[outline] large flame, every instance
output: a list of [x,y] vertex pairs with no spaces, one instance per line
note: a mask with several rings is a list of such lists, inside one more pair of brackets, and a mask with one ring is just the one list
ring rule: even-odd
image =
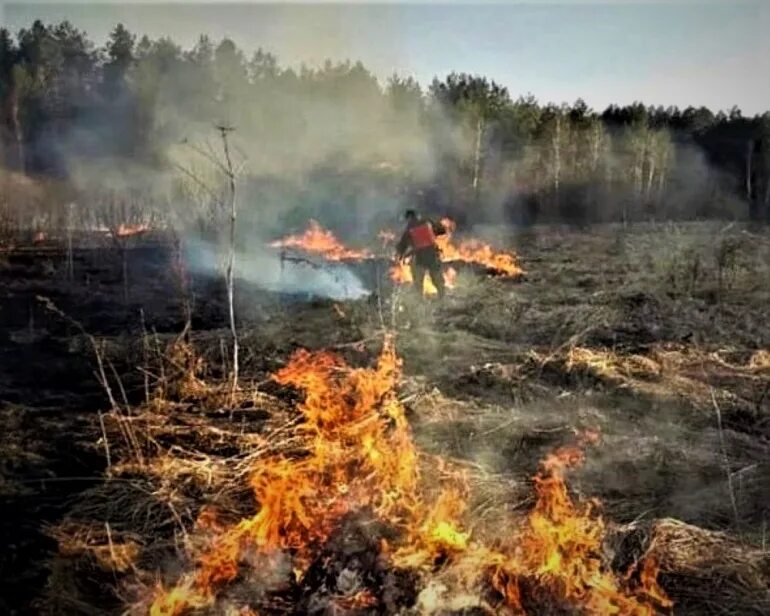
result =
[[[447,231],[445,235],[438,236],[436,241],[441,253],[442,262],[454,262],[461,261],[486,267],[498,274],[507,277],[517,277],[524,271],[518,266],[515,255],[506,252],[496,251],[488,244],[475,239],[465,239],[456,244],[452,243],[452,235],[457,226],[450,218],[445,218],[440,221]],[[346,246],[330,231],[322,228],[316,220],[310,220],[308,229],[301,234],[288,236],[270,243],[272,247],[293,248],[300,249],[312,254],[317,254],[330,261],[356,261],[374,257],[373,253],[366,249],[353,249]],[[414,283],[408,259],[394,262],[389,271],[391,280],[398,285],[405,285]],[[396,240],[396,234],[389,230],[381,230],[377,236],[385,249]],[[445,288],[454,288],[457,274],[454,268],[448,266],[443,273]],[[434,295],[438,292],[427,273],[422,282],[422,291],[424,295]]]
[[274,247],[293,248],[301,249],[307,252],[320,255],[329,261],[358,260],[374,256],[366,249],[359,250],[351,249],[343,245],[331,231],[322,228],[316,220],[310,220],[308,229],[300,235],[291,235],[279,240],[274,241],[270,245]]
[[[212,537],[196,559],[196,570],[185,575],[171,589],[157,588],[150,610],[153,616],[183,615],[196,608],[214,605],[220,592],[249,567],[258,569],[263,579],[280,558],[288,558],[297,583],[347,514],[366,511],[395,530],[393,541],[382,541],[381,553],[394,567],[407,568],[423,576],[423,581],[434,575],[447,576],[458,592],[490,597],[498,607],[515,614],[525,614],[524,596],[597,614],[651,615],[671,604],[656,582],[657,568],[653,559],[642,560],[636,577],[615,575],[601,560],[605,526],[595,510],[598,503],[574,501],[566,490],[565,471],[583,460],[583,446],[599,437],[594,433],[585,433],[576,446],[562,448],[545,458],[534,480],[537,503],[525,521],[511,518],[503,537],[490,546],[480,542],[462,525],[468,489],[465,477],[439,458],[433,459],[430,470],[442,480],[425,480],[404,410],[395,393],[401,367],[391,340],[387,339],[375,368],[349,368],[341,358],[328,352],[297,351],[286,366],[274,375],[274,381],[303,390],[306,398],[297,406],[304,419],[297,432],[303,447],[254,462],[249,481],[259,508],[256,514],[230,526],[221,525],[209,508],[200,514],[199,527]],[[378,605],[377,589],[367,588],[340,599],[339,608]]]
[[[443,262],[465,262],[483,266],[504,277],[515,278],[524,273],[518,264],[514,254],[506,252],[494,250],[490,245],[475,239],[463,239],[457,244],[453,243],[452,236],[456,228],[455,222],[448,218],[442,218],[441,223],[448,232],[436,238]],[[413,278],[407,261],[401,261],[394,264],[390,269],[390,278],[395,284],[402,285],[413,283]],[[445,287],[452,288],[455,283],[457,271],[450,267],[444,271]],[[423,283],[423,294],[431,295],[437,292],[427,275]],[[392,237],[391,233],[381,232],[380,237]]]
[[452,243],[452,236],[456,228],[456,223],[448,218],[442,218],[441,223],[448,232],[444,235],[437,237],[437,242],[442,254],[442,260],[446,262],[453,261],[462,261],[484,266],[506,277],[517,277],[524,273],[518,265],[514,254],[495,250],[488,244],[476,239],[463,239],[457,244]]

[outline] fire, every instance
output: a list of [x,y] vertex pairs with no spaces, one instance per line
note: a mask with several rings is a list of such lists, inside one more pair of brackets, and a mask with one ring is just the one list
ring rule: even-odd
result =
[[581,434],[577,445],[561,448],[546,457],[534,479],[536,503],[523,525],[513,525],[513,532],[496,546],[489,547],[471,543],[449,566],[449,574],[458,587],[471,590],[478,585],[479,569],[499,595],[501,603],[518,613],[525,613],[522,597],[526,589],[538,588],[538,597],[545,597],[555,605],[573,605],[590,614],[620,614],[638,616],[651,616],[673,605],[657,582],[657,562],[650,555],[638,563],[639,581],[635,586],[628,583],[632,575],[618,576],[602,562],[602,544],[605,534],[605,523],[595,512],[597,501],[576,502],[569,495],[565,480],[566,471],[584,461],[583,445],[597,441],[598,433],[591,431]]
[[144,223],[128,224],[121,223],[113,232],[115,237],[127,237],[137,235],[149,231],[150,228],[148,224]]
[[318,254],[331,261],[354,260],[369,258],[373,256],[368,250],[358,250],[347,248],[337,239],[331,231],[323,229],[317,221],[311,220],[308,228],[302,235],[291,235],[271,243],[272,247],[298,248],[310,253]]
[[420,504],[417,498],[417,455],[402,406],[395,396],[395,387],[400,374],[400,364],[391,342],[387,341],[376,367],[372,369],[351,369],[336,354],[298,351],[286,366],[274,375],[275,382],[303,389],[307,397],[298,408],[304,419],[299,431],[305,443],[305,455],[291,457],[280,455],[256,463],[249,480],[259,509],[257,514],[224,531],[213,539],[209,549],[198,557],[196,573],[182,580],[178,586],[187,589],[180,595],[177,589],[158,595],[155,605],[168,601],[175,591],[180,611],[215,597],[217,589],[237,577],[245,553],[252,550],[266,557],[281,551],[292,553],[296,575],[301,577],[318,549],[347,513],[368,508],[384,519],[402,523],[413,518]]
[[[409,260],[399,261],[392,265],[389,271],[391,280],[398,285],[403,285],[412,284],[413,278]],[[457,273],[454,268],[451,267],[444,269],[443,274],[444,283],[446,288],[454,288],[456,283]],[[430,277],[426,274],[423,279],[422,293],[426,296],[436,295],[438,291],[434,285]]]
[[[447,230],[447,234],[436,238],[443,262],[453,262],[460,261],[482,265],[505,277],[516,277],[524,272],[518,265],[513,254],[493,250],[491,246],[475,239],[462,240],[458,245],[452,244],[452,234],[457,226],[451,219],[445,218],[441,222]],[[330,261],[355,261],[375,257],[373,253],[366,249],[352,249],[341,243],[332,232],[321,227],[317,221],[311,219],[308,230],[299,235],[291,235],[271,243],[271,247],[295,248],[319,255]],[[390,276],[393,282],[399,285],[411,284],[413,279],[408,260],[393,263],[390,269]],[[396,240],[396,234],[389,230],[381,230],[377,235],[384,249]],[[449,266],[443,273],[445,288],[453,288],[456,283],[457,271]],[[423,295],[436,295],[438,291],[427,275],[422,282]]]
[[[209,540],[197,557],[195,570],[183,576],[173,588],[157,587],[150,612],[154,616],[180,616],[200,607],[213,606],[221,592],[250,566],[265,580],[281,558],[289,560],[296,584],[302,584],[304,575],[347,515],[366,512],[393,529],[393,539],[381,540],[380,556],[395,567],[410,569],[426,580],[435,575],[446,576],[460,595],[495,596],[493,602],[512,613],[525,614],[522,597],[532,595],[538,602],[551,601],[591,613],[604,614],[650,615],[672,604],[657,583],[657,565],[651,558],[640,562],[638,581],[613,573],[601,560],[605,524],[595,512],[598,503],[572,500],[566,485],[565,472],[583,461],[583,447],[597,438],[597,433],[585,432],[576,445],[560,449],[546,457],[534,479],[536,505],[525,520],[511,519],[505,537],[492,546],[481,543],[463,526],[468,490],[467,478],[438,457],[429,466],[442,480],[425,480],[403,406],[395,395],[402,364],[389,337],[374,368],[350,368],[337,354],[300,350],[272,377],[277,383],[302,390],[306,397],[297,407],[304,421],[296,429],[301,448],[255,461],[249,479],[257,506],[256,514],[230,526],[220,524],[211,508],[200,512],[197,532],[209,534]],[[353,587],[350,593],[334,594],[330,599],[338,609],[383,608],[375,588]]]
[[[456,228],[455,222],[448,218],[444,218],[440,221],[448,233],[436,237],[436,242],[441,254],[442,262],[463,262],[476,264],[486,267],[504,277],[516,278],[524,273],[517,263],[515,255],[510,253],[494,250],[490,245],[475,239],[465,239],[456,244],[452,242],[452,235]],[[390,278],[397,285],[412,284],[413,278],[408,263],[402,261],[394,264],[390,269]],[[447,288],[455,287],[457,272],[451,267],[444,270],[444,283]],[[423,284],[423,295],[432,295],[438,292],[427,277]],[[392,236],[390,232],[380,232],[380,237]]]
[[452,235],[456,228],[456,224],[450,218],[442,218],[441,223],[447,231],[446,235],[436,237],[441,252],[443,261],[463,261],[484,266],[506,277],[518,277],[524,273],[517,263],[515,255],[506,252],[496,251],[488,244],[475,239],[463,239],[458,245],[452,244]]

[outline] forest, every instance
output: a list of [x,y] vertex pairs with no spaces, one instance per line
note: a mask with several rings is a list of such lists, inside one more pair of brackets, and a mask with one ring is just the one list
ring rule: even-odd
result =
[[395,74],[383,84],[359,62],[326,62],[322,67],[287,68],[272,54],[261,49],[249,57],[230,40],[214,41],[204,35],[186,51],[169,38],[139,37],[118,24],[102,48],[69,22],[49,25],[38,21],[14,34],[0,28],[0,113],[1,225],[7,228],[45,227],[62,215],[64,201],[86,201],[125,185],[155,204],[179,201],[179,165],[190,170],[188,145],[210,138],[216,125],[230,126],[246,165],[242,183],[249,202],[261,212],[260,224],[270,229],[302,224],[310,214],[343,231],[369,230],[380,212],[394,213],[408,201],[430,212],[449,213],[461,223],[589,223],[712,218],[763,221],[770,220],[770,112],[746,118],[737,107],[727,110],[646,106],[642,103],[592,110],[581,98],[570,104],[542,103],[532,94],[519,95],[483,76],[453,73],[425,85]]

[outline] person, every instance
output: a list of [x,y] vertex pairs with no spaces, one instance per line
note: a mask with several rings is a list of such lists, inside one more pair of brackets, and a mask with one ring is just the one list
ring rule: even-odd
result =
[[436,236],[446,234],[446,230],[443,225],[424,218],[414,210],[405,211],[406,228],[396,247],[396,255],[399,261],[411,255],[411,271],[415,289],[421,293],[424,276],[427,272],[441,299],[445,293],[445,289],[440,250],[436,241]]

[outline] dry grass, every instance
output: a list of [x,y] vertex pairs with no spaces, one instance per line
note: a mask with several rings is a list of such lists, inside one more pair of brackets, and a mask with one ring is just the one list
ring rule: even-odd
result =
[[711,614],[767,614],[770,609],[770,551],[749,547],[724,533],[709,531],[675,520],[665,519],[653,523],[651,533],[651,541],[667,587],[678,596],[681,607],[679,614],[698,614],[707,608]]
[[[762,297],[760,264],[724,258],[721,284],[716,278],[718,253],[699,252],[698,274],[689,282],[694,253],[684,246],[675,260],[649,264],[641,253],[654,254],[661,247],[648,237],[649,244],[624,249],[634,263],[621,271],[614,261],[595,274],[589,245],[540,271],[524,262],[531,280],[520,284],[464,277],[446,304],[417,315],[408,310],[396,314],[399,353],[405,361],[408,376],[401,392],[429,473],[436,454],[467,470],[471,491],[468,514],[479,537],[494,537],[504,519],[531,506],[530,474],[542,454],[567,440],[574,428],[599,424],[607,434],[606,444],[572,480],[573,488],[584,495],[601,494],[612,516],[653,518],[673,510],[698,512],[727,500],[712,403],[715,398],[724,417],[727,448],[741,512],[753,524],[759,516],[767,479],[765,435],[770,404],[770,339],[758,305],[703,298],[720,285],[738,298]],[[375,309],[360,301],[335,310],[333,303],[323,303],[269,316],[242,336],[245,372],[253,375],[233,397],[217,331],[165,337],[148,335],[128,353],[142,366],[149,385],[145,404],[120,404],[104,417],[105,431],[94,425],[93,437],[109,441],[113,461],[107,482],[84,493],[63,522],[50,531],[62,548],[53,565],[47,606],[64,606],[65,613],[95,613],[93,589],[83,579],[106,580],[117,613],[123,601],[154,588],[159,570],[184,563],[196,541],[195,520],[213,504],[224,521],[238,519],[256,508],[247,484],[248,471],[266,455],[301,453],[305,444],[296,431],[295,395],[266,384],[266,374],[296,347],[337,347],[344,354],[366,358],[383,325]],[[728,535],[665,519],[618,528],[622,552],[642,529],[645,546],[653,543],[679,614],[768,613],[768,554],[753,527],[734,528]],[[104,348],[108,358],[127,352],[119,346]]]

